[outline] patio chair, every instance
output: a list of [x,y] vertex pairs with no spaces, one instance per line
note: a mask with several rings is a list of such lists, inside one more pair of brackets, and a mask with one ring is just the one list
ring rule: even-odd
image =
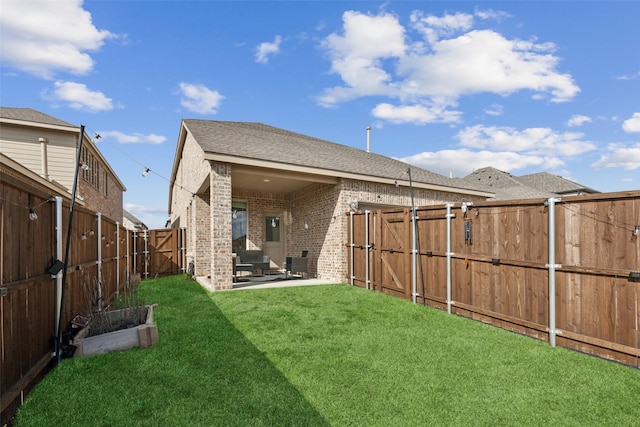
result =
[[304,274],[308,272],[308,257],[307,259],[308,251],[304,250],[301,257],[286,257],[285,263],[285,267],[287,278],[288,278],[289,273],[300,273],[304,278]]

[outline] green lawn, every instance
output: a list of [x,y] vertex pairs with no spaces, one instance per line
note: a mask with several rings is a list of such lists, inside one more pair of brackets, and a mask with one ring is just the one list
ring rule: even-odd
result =
[[344,285],[221,292],[210,294],[183,276],[143,281],[140,291],[148,302],[160,304],[154,312],[161,341],[152,348],[64,361],[36,387],[18,413],[17,426],[69,425],[93,426],[156,425],[249,426],[325,425],[402,426],[446,425],[640,425],[640,370],[562,349],[486,325],[392,297]]

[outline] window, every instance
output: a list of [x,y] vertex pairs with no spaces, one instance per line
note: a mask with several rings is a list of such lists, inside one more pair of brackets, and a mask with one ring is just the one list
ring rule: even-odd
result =
[[102,190],[102,192],[103,196],[108,197],[108,174],[105,170],[103,173]]
[[100,184],[99,180],[100,178],[100,169],[99,162],[92,153],[90,153],[83,145],[81,153],[81,169],[82,179],[88,182],[93,188],[100,189]]
[[237,251],[246,249],[247,233],[247,202],[233,201],[232,204],[232,249],[235,254]]
[[268,242],[280,242],[280,218],[276,216],[265,216],[265,240]]

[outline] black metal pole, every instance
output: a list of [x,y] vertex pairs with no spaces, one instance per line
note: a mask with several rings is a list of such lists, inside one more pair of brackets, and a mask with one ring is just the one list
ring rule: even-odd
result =
[[62,352],[62,338],[63,334],[62,327],[63,323],[64,307],[65,291],[67,283],[67,275],[69,254],[72,234],[73,216],[77,189],[79,169],[80,165],[85,125],[80,125],[80,135],[77,150],[77,154],[75,166],[74,179],[71,198],[65,250],[62,284],[59,312],[58,336],[56,338],[56,365],[60,363]]

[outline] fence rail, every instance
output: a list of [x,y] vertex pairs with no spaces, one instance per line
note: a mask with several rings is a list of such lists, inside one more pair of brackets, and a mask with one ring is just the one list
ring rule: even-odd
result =
[[[55,352],[55,342],[61,301],[62,269],[52,269],[57,260],[64,261],[63,249],[66,244],[70,206],[69,199],[52,195],[36,183],[4,166],[0,171],[0,360],[0,426],[4,424],[38,380],[48,369]],[[63,329],[78,314],[84,315],[108,306],[115,296],[128,290],[132,275],[139,275],[143,278],[179,273],[185,270],[182,230],[177,229],[136,232],[125,229],[121,224],[76,204],[74,210],[62,318]]]
[[[352,284],[429,305],[565,347],[640,367],[640,305],[640,191],[567,197],[562,199],[480,202],[423,207],[417,209],[414,223],[410,208],[350,214],[350,275]],[[411,234],[415,223],[415,239]]]

